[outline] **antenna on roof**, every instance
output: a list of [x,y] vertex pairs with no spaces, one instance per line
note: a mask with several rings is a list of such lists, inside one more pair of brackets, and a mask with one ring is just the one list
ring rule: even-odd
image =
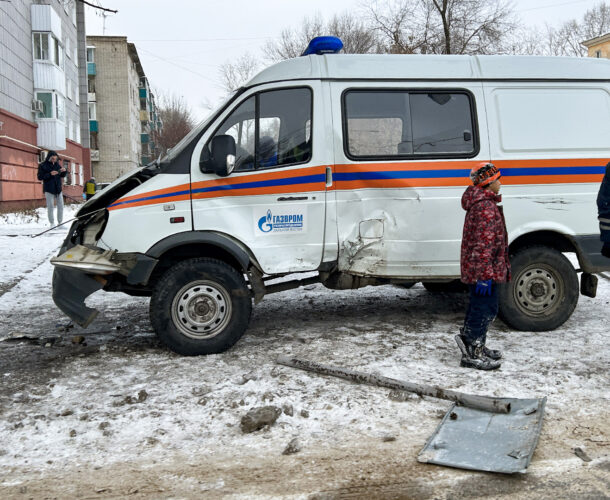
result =
[[327,54],[334,53],[338,53],[343,47],[343,43],[340,38],[332,36],[320,36],[312,39],[305,50],[301,55],[302,56]]

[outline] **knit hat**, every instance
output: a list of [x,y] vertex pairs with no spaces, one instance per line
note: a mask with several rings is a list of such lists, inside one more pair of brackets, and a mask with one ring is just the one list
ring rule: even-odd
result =
[[472,168],[470,174],[470,178],[475,186],[485,187],[492,183],[501,177],[501,174],[497,167],[491,163],[487,163],[483,164],[480,164]]

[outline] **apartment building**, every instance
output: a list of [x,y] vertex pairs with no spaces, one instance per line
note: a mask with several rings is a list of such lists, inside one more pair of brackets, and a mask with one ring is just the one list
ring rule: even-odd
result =
[[128,42],[126,37],[118,36],[87,36],[88,109],[92,167],[97,182],[110,182],[130,171],[152,160],[157,151],[155,138],[160,126],[156,106],[140,61],[135,45]]
[[13,0],[0,2],[0,210],[43,205],[42,185],[37,179],[37,165],[50,149],[58,152],[69,172],[65,180],[64,195],[77,199],[81,198],[83,185],[90,175],[89,143],[86,88],[87,82],[85,59],[85,21],[83,4],[74,0]]
[[610,32],[601,36],[590,39],[581,43],[588,49],[588,57],[605,58],[610,58]]

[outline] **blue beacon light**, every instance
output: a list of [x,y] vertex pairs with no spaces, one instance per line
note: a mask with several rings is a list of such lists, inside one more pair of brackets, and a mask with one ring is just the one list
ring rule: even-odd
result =
[[343,47],[343,43],[340,38],[332,36],[320,36],[312,39],[305,50],[301,55],[302,56],[317,54],[317,55],[334,53],[338,53]]

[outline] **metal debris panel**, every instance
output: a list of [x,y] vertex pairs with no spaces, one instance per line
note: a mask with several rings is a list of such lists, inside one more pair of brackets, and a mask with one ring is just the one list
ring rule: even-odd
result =
[[542,425],[546,399],[519,399],[507,398],[502,400],[511,403],[511,412],[506,414],[494,413],[453,405],[443,419],[418,456],[418,461],[422,462],[474,470],[505,473],[525,472],[530,462],[538,441]]

